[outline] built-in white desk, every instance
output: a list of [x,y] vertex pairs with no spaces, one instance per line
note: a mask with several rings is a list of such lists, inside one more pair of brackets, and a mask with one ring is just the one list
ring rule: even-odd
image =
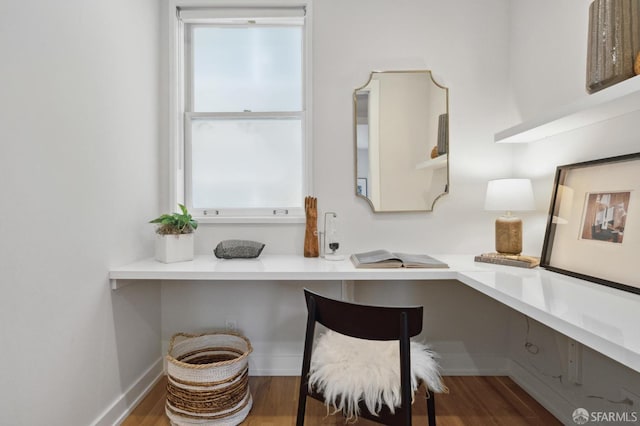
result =
[[335,261],[291,255],[263,255],[257,259],[220,260],[211,255],[196,257],[195,261],[165,264],[150,259],[142,260],[125,266],[112,269],[109,274],[113,290],[140,280],[197,280],[218,281],[241,280],[291,280],[298,281],[331,280],[343,281],[343,292],[352,281],[369,280],[456,280],[605,355],[640,373],[640,295],[631,293],[551,272],[540,268],[528,269],[501,266],[473,262],[473,255],[433,255],[449,265],[449,269],[356,269],[349,260]]
[[193,261],[164,264],[151,259],[142,260],[123,267],[112,269],[109,275],[113,290],[131,283],[127,280],[292,280],[300,281],[311,280],[396,280],[400,279],[433,280],[457,279],[458,264],[449,262],[449,256],[445,256],[451,268],[427,269],[414,268],[370,269],[356,269],[350,260],[328,261],[321,258],[308,258],[292,255],[263,255],[257,259],[238,259],[226,260],[204,255],[196,257]]

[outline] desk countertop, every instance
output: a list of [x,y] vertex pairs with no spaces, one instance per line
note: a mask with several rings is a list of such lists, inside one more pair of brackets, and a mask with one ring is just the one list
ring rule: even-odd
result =
[[468,263],[466,258],[455,256],[438,256],[451,267],[430,269],[414,268],[356,269],[348,258],[336,261],[329,261],[322,258],[307,258],[297,255],[264,255],[256,259],[218,259],[211,255],[196,256],[193,261],[164,264],[156,261],[152,258],[139,261],[122,267],[111,269],[109,276],[115,289],[120,286],[119,280],[137,280],[141,279],[160,280],[386,280],[409,279],[457,279],[457,274],[461,267],[460,261]]
[[291,255],[264,255],[257,259],[223,260],[207,255],[195,257],[194,261],[168,264],[160,263],[150,258],[110,270],[109,275],[113,290],[137,280],[296,280],[300,281],[325,280],[355,281],[362,280],[456,280],[570,337],[639,372],[640,368],[640,295],[551,272],[541,268],[527,269],[473,262],[473,255],[432,255],[450,265],[449,269],[356,269],[348,259],[335,261]]

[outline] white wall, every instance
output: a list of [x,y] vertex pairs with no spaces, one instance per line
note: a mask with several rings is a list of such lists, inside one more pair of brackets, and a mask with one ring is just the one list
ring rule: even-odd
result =
[[[493,250],[494,213],[482,211],[486,180],[511,175],[512,147],[493,144],[493,132],[508,123],[501,111],[508,99],[507,73],[508,65],[508,9],[506,0],[473,1],[404,0],[393,2],[385,0],[324,0],[313,3],[313,126],[315,194],[318,198],[319,211],[336,211],[342,232],[342,253],[349,253],[377,248],[432,253],[479,253]],[[451,192],[437,203],[433,213],[373,214],[366,201],[355,196],[352,92],[367,81],[371,70],[401,70],[405,69],[432,69],[436,80],[450,89]],[[329,294],[339,294],[339,283],[230,282],[224,283],[164,283],[162,295],[162,337],[165,348],[172,334],[178,331],[199,331],[224,326],[225,319],[234,319],[256,346],[252,374],[258,374],[270,367],[282,373],[296,374],[299,370],[305,312],[302,287],[306,284]],[[448,360],[447,372],[505,372],[506,338],[508,312],[491,303],[483,296],[454,282],[428,283],[409,282],[392,286],[399,302],[424,303],[430,323],[424,334]],[[196,238],[197,252],[209,255],[219,241],[229,238],[246,238],[266,242],[265,253],[303,253],[304,225],[204,225],[198,228]],[[390,300],[386,291],[374,283],[358,284],[357,298],[380,303]],[[479,334],[478,315],[493,332]],[[264,365],[270,355],[276,365]]]
[[31,0],[3,2],[0,17],[0,130],[0,289],[0,425],[88,425],[104,416],[104,425],[114,422],[109,406],[126,407],[127,389],[160,358],[160,293],[157,285],[133,286],[115,294],[109,289],[108,268],[150,255],[151,249],[146,223],[158,210],[158,88],[159,11],[156,0],[125,1]]
[[[508,13],[507,0],[475,2],[471,0],[441,1],[407,0],[391,3],[386,0],[325,0],[313,3],[313,126],[315,194],[321,211],[336,211],[345,229],[343,245],[346,253],[381,246],[430,252],[475,253],[493,249],[493,213],[482,211],[486,180],[512,174],[511,147],[492,143],[495,130],[509,124],[502,111],[509,98],[507,81]],[[451,176],[451,193],[437,202],[434,213],[398,214],[374,214],[365,200],[355,197],[352,94],[354,89],[363,86],[372,70],[425,69],[433,70],[435,80],[450,88]],[[196,237],[197,251],[209,254],[220,240],[237,237],[262,239],[266,244],[265,253],[301,253],[304,237],[304,225],[203,225]],[[456,230],[455,238],[450,237],[452,228]]]
[[[534,2],[523,0],[511,0],[510,59],[511,81],[518,114],[524,120],[531,119],[541,112],[589,96],[585,89],[588,13],[589,1],[558,0],[541,0]],[[640,375],[617,363],[587,348],[584,349],[583,382],[580,387],[567,381],[567,338],[535,322],[531,322],[530,340],[540,346],[540,353],[534,356],[523,347],[527,324],[522,316],[514,313],[511,326],[511,355],[529,385],[537,380],[544,384],[542,398],[555,405],[555,414],[570,423],[572,410],[578,406],[591,410],[618,411],[630,410],[640,412],[640,407],[631,407],[613,402],[622,400],[620,389],[625,387],[640,395]],[[541,251],[546,218],[556,166],[640,151],[637,129],[640,113],[636,112],[621,117],[568,132],[537,142],[514,147],[514,168],[520,176],[533,178],[539,213],[525,217],[525,251],[537,254]],[[608,307],[604,305],[598,315],[606,315]]]
[[[482,211],[485,180],[492,176],[511,172],[510,148],[493,144],[493,132],[502,119],[497,111],[507,95],[505,84],[507,59],[506,1],[477,2],[469,1],[404,1],[391,4],[387,1],[325,1],[314,4],[314,126],[316,195],[321,209],[336,211],[343,225],[345,252],[354,252],[376,247],[431,252],[473,253],[492,250],[493,216]],[[366,82],[371,70],[420,69],[433,69],[435,80],[450,88],[451,136],[451,193],[438,201],[432,214],[373,214],[365,201],[354,197],[353,174],[354,160],[352,134],[352,90]]]
[[[3,4],[0,25],[1,82],[0,119],[2,154],[0,158],[0,252],[3,296],[0,300],[0,378],[0,424],[85,425],[99,419],[106,425],[131,402],[129,389],[149,368],[152,377],[160,356],[159,339],[165,344],[175,331],[199,331],[223,326],[225,319],[234,318],[255,344],[254,369],[289,372],[292,365],[298,369],[305,315],[301,289],[305,283],[272,282],[186,283],[142,284],[111,292],[106,278],[108,267],[151,255],[152,227],[143,225],[166,205],[166,81],[165,32],[166,1],[106,2],[32,0]],[[555,165],[638,150],[633,114],[526,146],[494,145],[493,133],[549,107],[583,96],[587,1],[459,0],[445,2],[434,0],[325,0],[313,3],[314,176],[320,211],[335,210],[341,222],[343,253],[382,247],[432,253],[479,253],[493,249],[493,214],[482,210],[486,180],[515,174],[534,177],[539,212],[525,216],[525,252],[539,254]],[[450,194],[440,200],[431,214],[373,214],[365,201],[354,196],[354,169],[352,91],[366,81],[370,70],[426,69],[450,89]],[[503,362],[508,354],[531,376],[544,383],[554,381],[555,369],[562,367],[565,338],[537,324],[531,324],[531,337],[544,351],[533,358],[521,347],[524,330],[521,316],[456,282],[405,282],[389,287],[375,281],[357,286],[356,297],[366,302],[423,303],[427,313],[425,335],[444,356],[445,372],[506,372]],[[197,234],[197,252],[208,255],[221,239],[246,238],[266,242],[265,253],[301,253],[304,236],[303,225],[226,225],[202,225]],[[561,398],[588,408],[587,392],[616,400],[620,385],[637,392],[637,374],[587,349],[585,385],[578,389],[548,383]],[[339,295],[339,283],[321,282],[306,285],[330,295]]]

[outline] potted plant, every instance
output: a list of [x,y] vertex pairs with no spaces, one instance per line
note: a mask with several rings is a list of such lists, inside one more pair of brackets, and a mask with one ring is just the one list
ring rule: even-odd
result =
[[164,214],[155,219],[149,222],[159,225],[156,229],[156,234],[155,256],[157,261],[168,263],[192,260],[194,256],[194,231],[198,226],[197,221],[193,218],[184,205],[178,204],[182,213]]

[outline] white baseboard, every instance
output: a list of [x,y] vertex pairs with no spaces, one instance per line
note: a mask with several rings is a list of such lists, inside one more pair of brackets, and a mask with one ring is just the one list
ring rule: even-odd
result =
[[135,407],[150,391],[153,387],[164,374],[163,365],[164,356],[155,362],[99,416],[92,424],[92,426],[109,426],[118,425],[123,422]]
[[474,375],[481,376],[496,376],[509,374],[509,359],[497,356],[476,355],[465,353],[444,353],[440,352],[438,361],[441,367],[441,374],[445,376],[470,376]]
[[545,383],[539,378],[516,361],[511,360],[510,365],[510,378],[537,401],[560,421],[564,424],[575,424],[572,418],[572,414],[575,408],[566,397]]
[[[457,353],[453,354],[440,353],[439,362],[441,366],[441,371],[443,375],[452,375],[456,376],[471,375],[509,375],[509,361],[507,358],[495,356],[477,356]],[[249,358],[249,373],[253,376],[296,376],[300,375],[302,362],[302,356],[297,354],[262,354],[253,352]]]
[[249,374],[252,376],[297,376],[301,374],[302,359],[302,355],[292,354],[281,354],[277,355],[269,354],[262,354],[253,352],[249,358]]

